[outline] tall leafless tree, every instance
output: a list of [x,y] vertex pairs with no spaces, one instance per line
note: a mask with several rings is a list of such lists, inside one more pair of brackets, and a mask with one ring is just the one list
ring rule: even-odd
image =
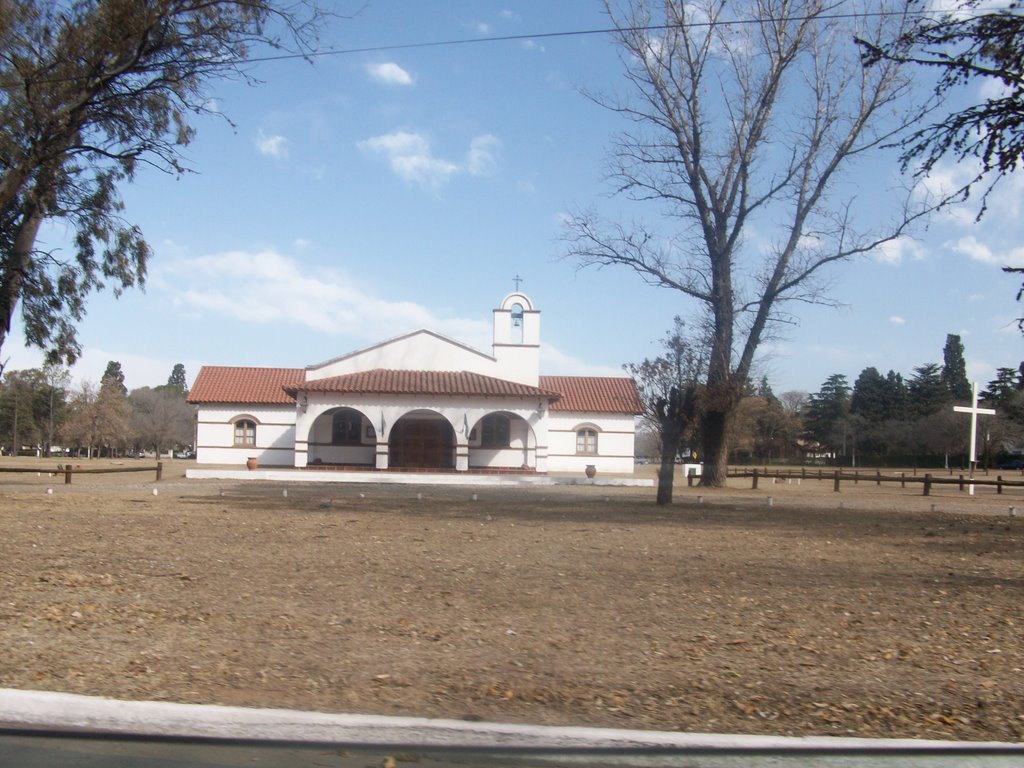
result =
[[568,256],[582,265],[627,267],[651,285],[672,289],[697,303],[709,335],[709,365],[703,397],[704,484],[721,485],[726,477],[729,426],[762,342],[778,331],[778,323],[795,321],[793,302],[826,303],[823,276],[829,266],[863,254],[902,234],[916,215],[901,199],[889,220],[857,221],[856,188],[843,198],[837,185],[843,171],[865,154],[889,142],[909,123],[910,85],[896,62],[882,61],[872,68],[862,68],[854,39],[892,39],[906,21],[894,2],[893,14],[858,13],[864,6],[819,0],[754,0],[740,5],[719,0],[701,3],[681,0],[606,0],[630,89],[625,98],[593,97],[632,124],[612,145],[609,176],[618,194],[656,211],[663,225],[611,223],[589,209],[570,216],[566,234]]

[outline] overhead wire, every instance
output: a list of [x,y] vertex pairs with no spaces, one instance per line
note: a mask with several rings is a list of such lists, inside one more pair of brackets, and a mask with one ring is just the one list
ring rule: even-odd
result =
[[[667,30],[680,25],[676,24],[646,25],[508,35],[459,38],[436,41],[426,41],[310,51],[305,53],[286,53],[247,58],[246,62],[253,63],[361,54],[490,43],[512,42]],[[812,16],[808,15],[788,17],[787,21],[798,21],[811,19],[823,21],[833,21],[855,18],[879,18],[899,14],[903,11],[880,11],[865,13],[837,13]],[[717,26],[735,26],[759,24],[772,19],[751,18],[693,22],[681,25],[689,29],[709,28]],[[914,15],[926,15],[923,11]]]

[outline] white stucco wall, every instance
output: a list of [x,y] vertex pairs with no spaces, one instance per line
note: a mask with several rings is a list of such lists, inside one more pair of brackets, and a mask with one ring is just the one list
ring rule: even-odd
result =
[[426,330],[420,330],[323,363],[308,367],[306,373],[307,381],[378,369],[428,370],[445,371],[466,371],[495,377],[497,370],[497,362],[493,357],[455,341]]
[[[553,472],[583,472],[588,464],[593,464],[599,473],[634,473],[634,417],[630,415],[554,412],[548,418],[548,469]],[[583,427],[591,427],[598,431],[597,455],[577,455],[576,450],[576,431]]]
[[[197,464],[233,464],[244,465],[248,457],[256,457],[262,466],[292,466],[294,462],[295,407],[248,405],[242,410],[237,406],[204,406],[199,407],[197,413],[197,439],[196,444]],[[242,418],[248,418],[256,422],[255,447],[234,447],[234,422]]]

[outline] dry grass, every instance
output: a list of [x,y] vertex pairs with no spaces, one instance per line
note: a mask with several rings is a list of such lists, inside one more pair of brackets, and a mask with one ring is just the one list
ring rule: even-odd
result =
[[592,487],[519,489],[185,481],[181,462],[169,462],[159,487],[144,474],[79,476],[67,487],[60,477],[0,474],[0,523],[5,534],[0,569],[0,686],[57,690],[130,698],[296,707],[305,709],[697,731],[1019,740],[1024,732],[1024,578],[1024,521],[1006,514],[1015,497],[941,489],[933,498],[863,482],[833,495],[830,483],[766,484],[751,492],[749,479],[721,491],[679,488],[673,508],[656,508],[652,490]]

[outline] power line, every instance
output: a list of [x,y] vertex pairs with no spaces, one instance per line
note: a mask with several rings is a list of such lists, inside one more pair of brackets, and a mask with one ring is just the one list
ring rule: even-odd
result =
[[[490,43],[512,42],[655,31],[662,31],[680,26],[690,29],[709,28],[717,26],[741,26],[759,24],[777,19],[757,19],[753,18],[696,22],[690,22],[683,25],[665,24],[607,28],[468,38],[460,38],[438,41],[392,44],[274,55],[247,58],[246,62],[264,62],[361,54]],[[876,18],[899,15],[901,11],[881,11],[868,13],[843,13],[787,17],[777,21],[833,21],[855,18]],[[926,15],[923,11],[912,15]]]

